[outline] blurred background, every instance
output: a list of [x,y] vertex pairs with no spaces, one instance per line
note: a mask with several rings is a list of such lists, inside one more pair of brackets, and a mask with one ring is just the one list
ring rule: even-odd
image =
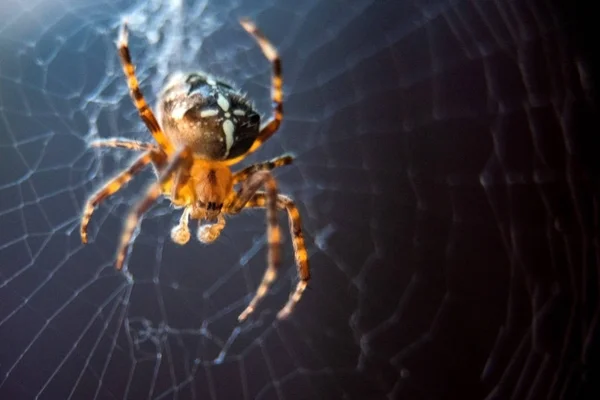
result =
[[[596,67],[593,58],[593,12],[560,1],[386,1],[368,0],[238,1],[162,0],[140,1],[42,0],[31,2],[3,0],[0,12],[0,399],[593,399],[598,372],[599,266],[598,131]],[[144,218],[126,262],[131,279],[112,268],[122,220],[154,175],[150,168],[96,210],[90,226],[91,243],[83,247],[78,234],[84,199],[135,156],[126,150],[88,149],[89,140],[114,136],[151,140],[128,95],[114,43],[122,18],[130,21],[130,48],[144,94],[152,105],[170,72],[201,70],[235,83],[266,117],[270,112],[270,64],[236,21],[244,15],[253,19],[280,51],[284,70],[285,116],[281,130],[241,166],[291,152],[297,157],[294,165],[275,171],[281,191],[294,198],[302,214],[312,271],[309,289],[288,321],[275,320],[296,280],[291,240],[285,236],[282,272],[270,293],[249,320],[239,325],[237,318],[255,292],[266,265],[265,212],[251,210],[231,219],[218,242],[208,246],[193,240],[182,248],[170,242],[169,233],[181,213],[160,200]]]

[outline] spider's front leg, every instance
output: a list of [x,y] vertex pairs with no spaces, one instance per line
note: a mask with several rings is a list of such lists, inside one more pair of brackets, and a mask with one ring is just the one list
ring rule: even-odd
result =
[[132,163],[127,168],[105,184],[105,185],[87,199],[81,220],[80,227],[80,234],[83,244],[88,242],[87,228],[95,208],[105,199],[115,193],[126,184],[147,165],[153,162],[157,165],[161,165],[164,161],[164,154],[152,149],[145,152]]
[[163,151],[170,155],[175,152],[175,148],[168,138],[162,130],[153,112],[146,101],[139,86],[139,82],[135,73],[135,67],[132,61],[128,44],[128,28],[127,23],[123,22],[120,29],[117,43],[119,56],[121,61],[123,71],[126,78],[131,97],[140,117],[147,127],[156,141]]
[[162,187],[165,182],[172,177],[173,173],[182,168],[187,168],[193,154],[189,148],[185,147],[176,153],[164,168],[160,170],[159,175],[157,180],[149,186],[145,194],[130,211],[125,222],[118,249],[115,264],[116,269],[120,270],[123,266],[128,249],[135,230],[142,216],[150,207],[162,193]]
[[265,272],[260,285],[255,295],[245,310],[239,315],[238,320],[243,321],[254,311],[257,305],[266,294],[273,281],[274,281],[281,263],[280,245],[281,243],[281,234],[277,216],[277,184],[271,173],[267,170],[262,170],[251,174],[230,202],[226,204],[224,212],[231,214],[236,214],[240,212],[259,189],[264,186],[266,190],[267,230],[268,246],[268,266]]

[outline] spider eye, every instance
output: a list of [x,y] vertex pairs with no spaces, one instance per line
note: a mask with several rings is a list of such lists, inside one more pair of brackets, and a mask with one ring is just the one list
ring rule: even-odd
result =
[[206,208],[206,203],[200,200],[197,201],[198,206],[200,206],[202,208]]

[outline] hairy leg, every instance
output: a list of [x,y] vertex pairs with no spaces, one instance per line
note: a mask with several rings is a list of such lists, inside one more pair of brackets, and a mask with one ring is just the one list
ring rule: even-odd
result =
[[224,212],[231,214],[236,214],[240,212],[254,195],[260,187],[265,187],[266,191],[267,228],[268,248],[268,266],[255,295],[245,310],[239,315],[238,320],[243,321],[253,312],[259,302],[266,294],[270,286],[275,279],[281,262],[280,246],[281,244],[281,234],[277,216],[277,184],[269,171],[259,171],[248,177],[231,202],[226,204]]
[[[306,247],[302,230],[302,224],[300,214],[293,200],[286,196],[279,194],[277,200],[277,205],[278,209],[287,210],[289,223],[293,244],[298,276],[299,280],[295,289],[290,296],[288,301],[284,307],[278,313],[278,318],[283,319],[289,316],[295,306],[301,298],[305,290],[310,279],[310,272]],[[246,208],[264,208],[267,204],[267,195],[262,192],[258,192],[246,203]]]
[[158,147],[154,144],[123,138],[108,138],[104,139],[97,139],[89,143],[90,147],[100,147],[123,148],[128,150],[137,151],[144,151],[153,150],[158,151]]
[[282,166],[288,165],[292,163],[294,158],[290,155],[284,155],[271,160],[251,165],[233,174],[233,181],[234,185],[241,182],[245,181],[249,176],[259,171],[265,170],[269,171],[275,168]]
[[228,161],[229,166],[235,164],[242,160],[249,154],[255,151],[277,131],[283,119],[283,83],[281,61],[277,51],[262,32],[257,28],[253,22],[247,19],[243,19],[239,22],[245,30],[257,41],[264,55],[272,63],[271,99],[273,103],[272,116],[261,128],[259,135],[249,150],[244,154]]
[[118,50],[122,65],[123,71],[127,79],[127,83],[129,88],[131,97],[138,111],[141,118],[149,130],[160,147],[168,154],[173,154],[175,150],[172,144],[167,137],[162,131],[158,122],[154,114],[148,105],[139,87],[139,83],[135,74],[135,68],[132,62],[128,46],[128,29],[126,23],[123,23],[120,30],[118,41]]
[[123,171],[109,181],[102,187],[89,197],[85,204],[80,226],[80,235],[83,243],[87,243],[87,228],[95,207],[108,197],[115,193],[131,180],[135,174],[139,173],[143,168],[152,162],[159,162],[159,154],[153,151],[147,151],[139,157]]
[[184,168],[184,163],[190,160],[192,156],[191,151],[186,147],[176,153],[166,166],[160,170],[158,180],[151,184],[144,196],[132,209],[127,217],[121,237],[119,246],[117,253],[115,265],[116,269],[120,270],[123,265],[131,239],[141,217],[162,193],[162,186],[172,175],[178,168]]

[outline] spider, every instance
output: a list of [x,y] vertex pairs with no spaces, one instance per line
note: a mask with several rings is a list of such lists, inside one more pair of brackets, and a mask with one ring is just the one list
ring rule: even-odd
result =
[[281,234],[277,216],[277,210],[287,210],[299,280],[287,303],[277,314],[279,319],[287,318],[300,299],[310,278],[308,259],[302,231],[300,213],[291,198],[278,193],[277,184],[270,171],[274,168],[291,164],[293,157],[286,155],[232,172],[230,167],[240,162],[277,132],[283,117],[281,61],[275,48],[253,22],[242,18],[239,23],[256,41],[272,66],[271,94],[273,105],[271,118],[261,125],[260,116],[247,98],[232,86],[203,73],[179,73],[172,76],[159,95],[156,117],[147,103],[139,87],[128,46],[128,29],[126,21],[121,24],[117,45],[120,58],[132,100],[142,120],[151,133],[156,143],[141,142],[118,137],[96,140],[90,144],[94,147],[122,148],[140,152],[140,156],[124,170],[108,181],[86,201],[81,221],[80,233],[82,242],[87,243],[87,228],[94,209],[104,200],[118,191],[146,166],[152,164],[157,177],[140,200],[132,207],[125,221],[116,256],[115,268],[121,270],[135,230],[142,216],[161,195],[167,197],[175,208],[184,208],[179,222],[170,232],[171,239],[181,246],[190,240],[189,219],[198,219],[197,239],[204,243],[214,242],[225,227],[225,215],[236,215],[246,208],[266,208],[268,247],[268,265],[257,291],[237,320],[243,321],[252,313],[275,279],[281,262],[280,246]]

